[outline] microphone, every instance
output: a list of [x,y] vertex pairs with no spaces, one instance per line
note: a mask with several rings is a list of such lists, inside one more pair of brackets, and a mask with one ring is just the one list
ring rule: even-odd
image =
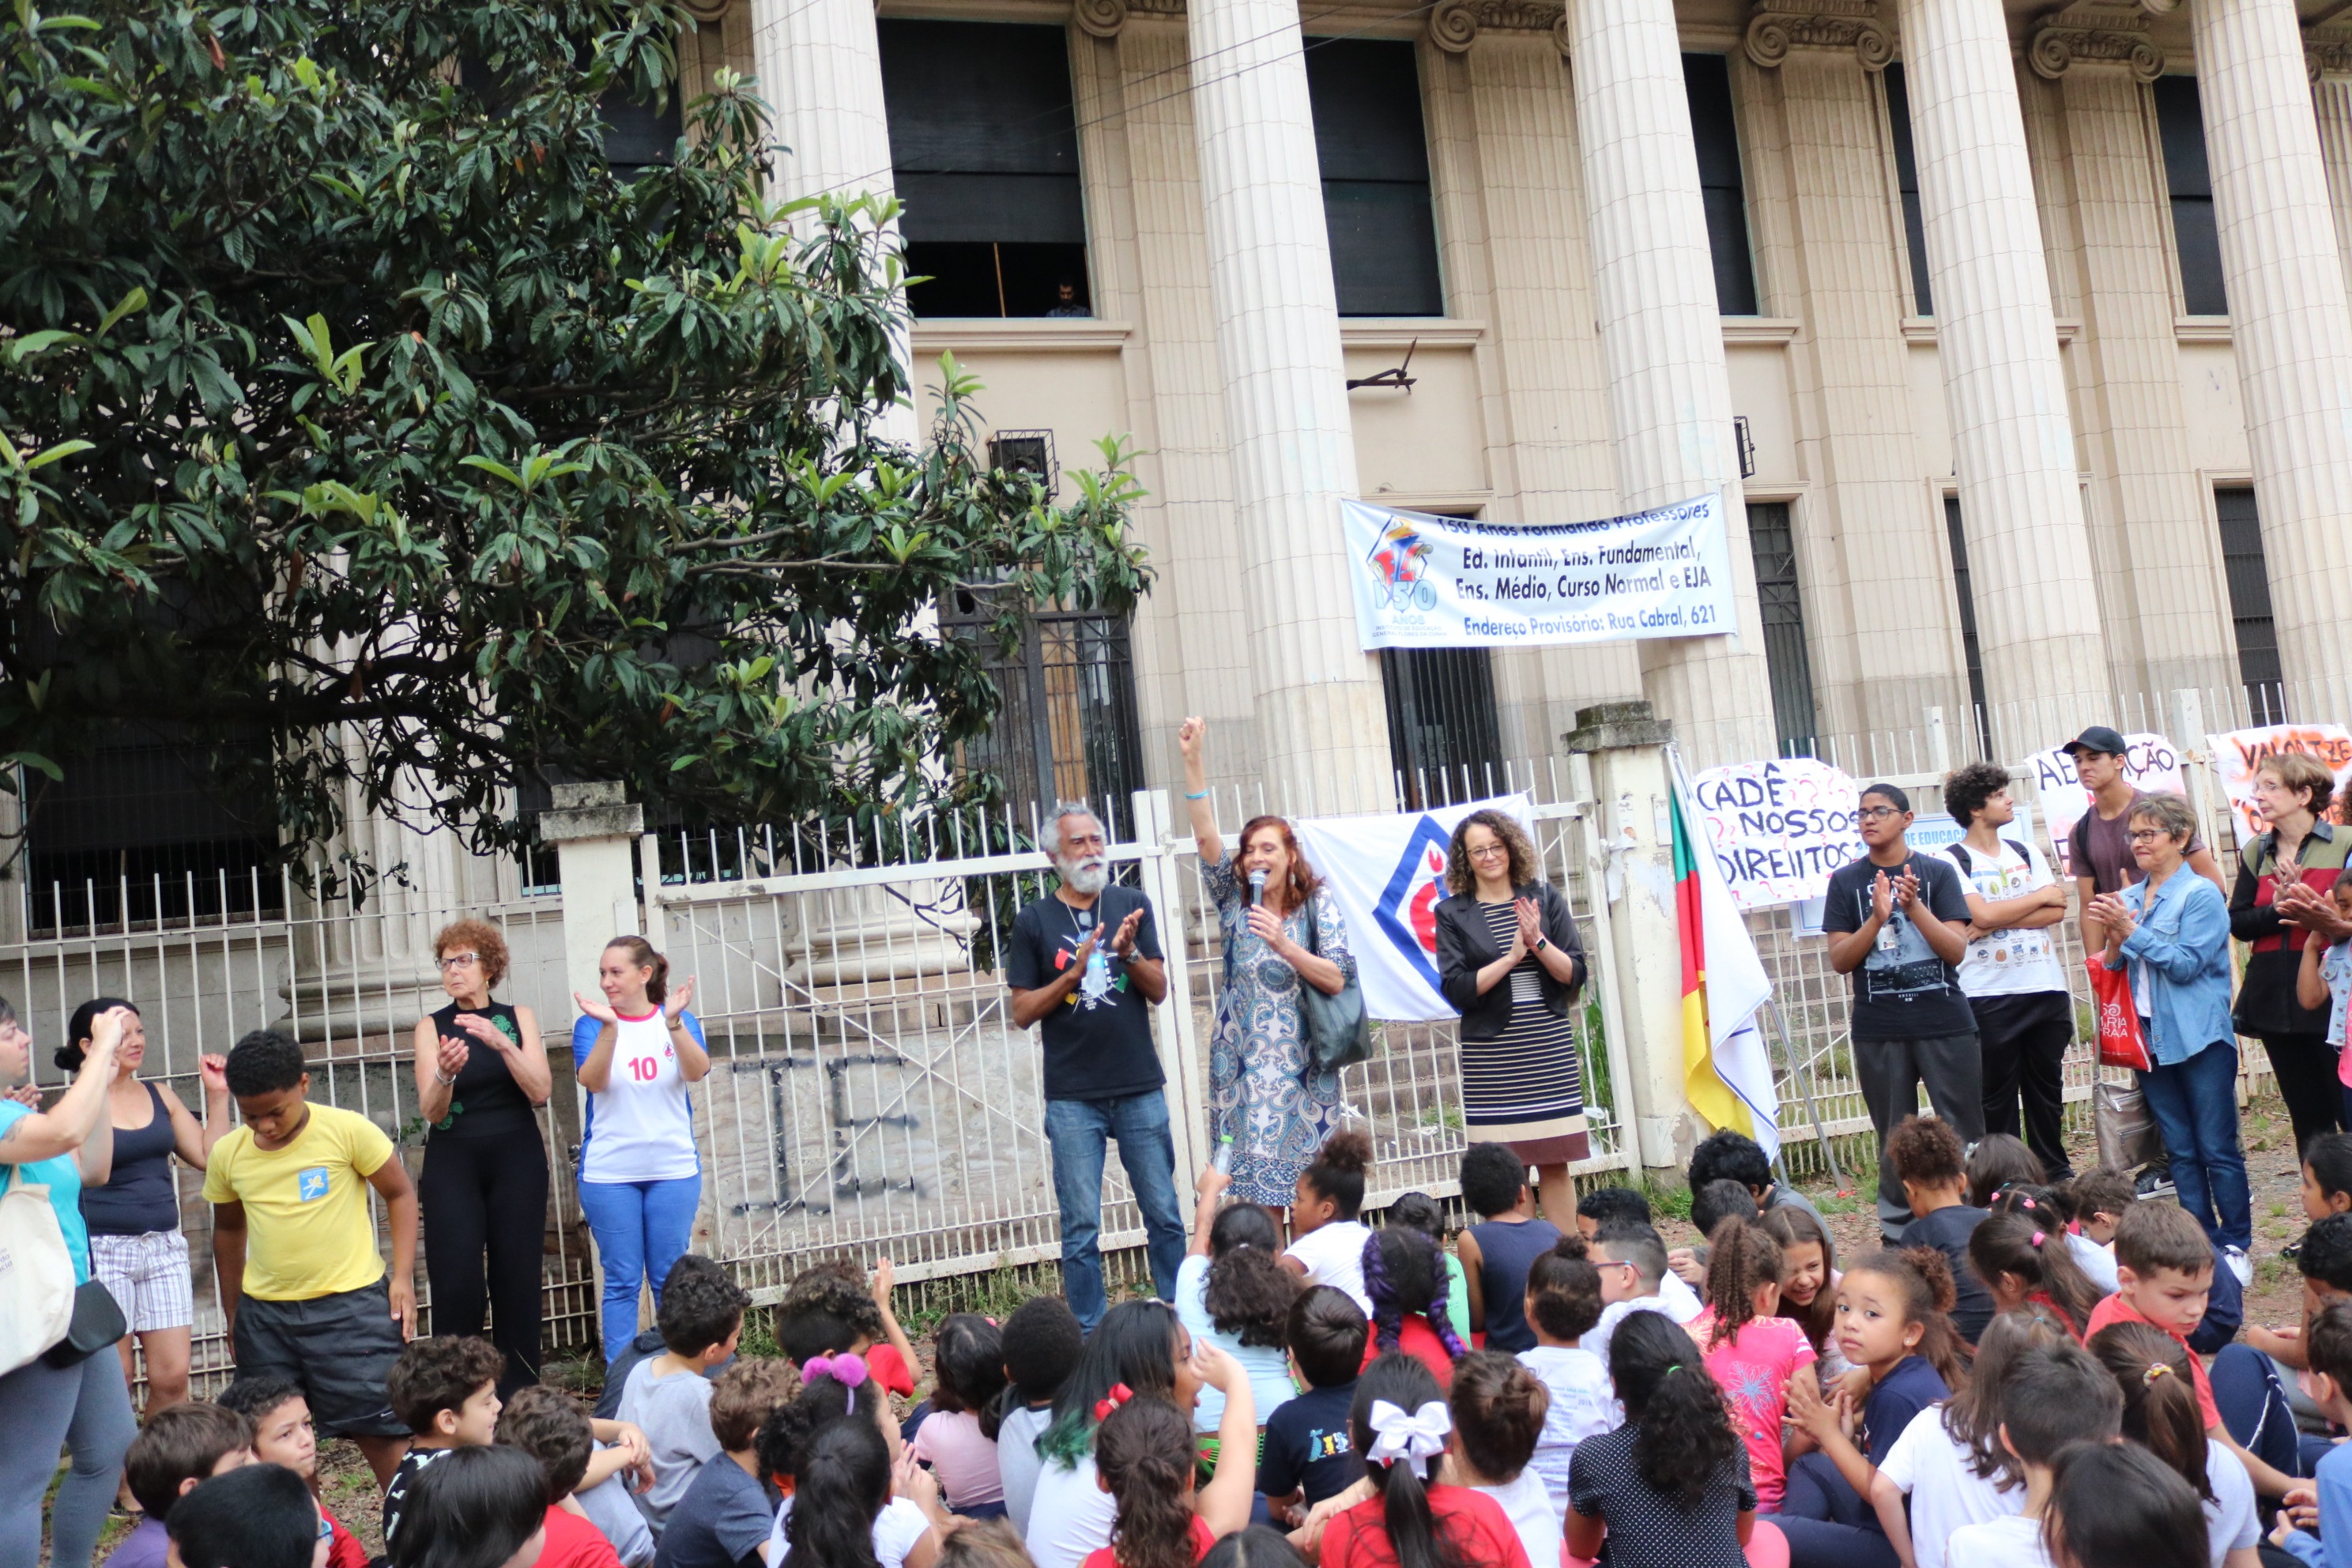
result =
[[1251,892],[1251,904],[1255,906],[1262,904],[1267,874],[1264,868],[1257,868],[1250,872],[1248,880]]

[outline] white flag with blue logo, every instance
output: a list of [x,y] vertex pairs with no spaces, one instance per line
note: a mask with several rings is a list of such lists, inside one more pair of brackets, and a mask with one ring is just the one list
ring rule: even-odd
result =
[[1480,809],[1496,809],[1517,819],[1534,839],[1531,798],[1523,793],[1415,814],[1302,819],[1294,824],[1305,858],[1328,886],[1347,924],[1369,1016],[1387,1020],[1445,1020],[1459,1016],[1442,994],[1436,964],[1435,907],[1448,893],[1444,875],[1452,833],[1464,817]]

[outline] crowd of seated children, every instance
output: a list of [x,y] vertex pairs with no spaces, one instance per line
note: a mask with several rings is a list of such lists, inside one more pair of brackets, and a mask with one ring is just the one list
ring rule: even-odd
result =
[[1978,1568],[2052,1568],[2045,1542],[2046,1516],[2058,1458],[2074,1445],[2110,1445],[2119,1433],[2122,1397],[2106,1371],[2070,1338],[2024,1352],[2011,1372],[1999,1438],[2022,1480],[2022,1504],[2017,1512],[1957,1528],[1945,1546],[1947,1562]]
[[124,1471],[127,1487],[142,1511],[140,1521],[105,1560],[108,1568],[163,1568],[169,1555],[168,1523],[175,1504],[205,1480],[255,1461],[252,1425],[245,1415],[215,1404],[194,1400],[152,1412],[125,1454]]
[[387,1543],[392,1568],[530,1568],[541,1559],[547,1539],[547,1478],[541,1464],[517,1447],[468,1445],[452,1450],[413,1479],[397,1543]]
[[802,1388],[798,1370],[782,1359],[740,1357],[719,1376],[711,1389],[708,1420],[719,1451],[703,1462],[673,1510],[660,1535],[656,1568],[761,1568],[762,1553],[781,1499],[762,1473],[755,1451],[756,1434],[774,1412],[793,1403]]
[[396,1542],[410,1490],[422,1474],[460,1447],[492,1444],[501,1405],[496,1387],[505,1367],[504,1354],[485,1339],[451,1335],[413,1340],[404,1349],[388,1379],[387,1395],[394,1412],[413,1435],[384,1489],[381,1526],[387,1550]]
[[618,1568],[619,1560],[612,1544],[572,1500],[584,1478],[594,1448],[592,1418],[569,1395],[545,1386],[529,1385],[517,1390],[500,1410],[495,1434],[497,1444],[521,1451],[539,1465],[542,1479],[543,1535],[541,1552],[532,1568]]
[[814,1360],[801,1367],[802,1390],[791,1405],[772,1414],[755,1439],[755,1452],[766,1477],[782,1495],[765,1548],[768,1568],[776,1568],[797,1552],[824,1568],[931,1568],[954,1521],[945,1511],[930,1473],[903,1458],[887,1402],[863,1358],[845,1352]]
[[775,1330],[780,1347],[796,1365],[818,1356],[846,1353],[862,1357],[882,1393],[910,1398],[915,1391],[915,1352],[896,1316],[891,1300],[895,1277],[888,1258],[879,1260],[870,1279],[853,1263],[836,1259],[814,1265],[794,1278],[775,1311]]
[[[257,1461],[286,1467],[300,1477],[316,1498],[319,1491],[317,1438],[306,1395],[298,1383],[279,1373],[264,1372],[239,1375],[217,1396],[221,1406],[245,1416],[252,1424],[254,1454]],[[322,1504],[319,1511],[330,1527],[331,1545],[326,1568],[367,1568],[369,1554],[355,1536]]]

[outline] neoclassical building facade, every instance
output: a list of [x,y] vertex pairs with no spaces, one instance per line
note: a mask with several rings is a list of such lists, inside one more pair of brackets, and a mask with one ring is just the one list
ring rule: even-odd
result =
[[[1218,725],[1221,772],[1276,780],[1295,807],[1366,805],[1421,773],[1548,752],[1586,702],[1647,696],[1706,762],[1977,713],[2004,755],[2047,744],[2130,695],[2196,688],[2215,706],[2313,709],[2347,663],[2352,497],[2352,7],[2334,0],[690,0],[703,24],[682,48],[690,89],[721,66],[754,72],[776,111],[788,192],[895,189],[914,269],[916,383],[949,351],[986,383],[979,407],[1010,455],[1070,467],[1104,434],[1129,436],[1150,498],[1139,520],[1163,577],[1131,626],[1052,620],[1006,673],[1010,706],[994,760],[1036,794],[1108,793],[1169,776],[1176,718],[1202,711]],[[1367,656],[1358,647],[1336,511],[1346,496],[1511,523],[1567,522],[1680,500],[1728,490],[1741,612],[1736,637],[1524,651]]]

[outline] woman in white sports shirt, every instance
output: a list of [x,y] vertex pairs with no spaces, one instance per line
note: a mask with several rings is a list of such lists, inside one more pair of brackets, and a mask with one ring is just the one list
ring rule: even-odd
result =
[[640,936],[620,936],[606,945],[598,961],[601,1000],[574,993],[581,1014],[572,1037],[577,1080],[592,1095],[579,1171],[580,1203],[596,1241],[604,1273],[602,1321],[608,1365],[635,1334],[640,1280],[649,1281],[657,1305],[669,1268],[689,1243],[701,1185],[688,1086],[706,1077],[711,1065],[699,1023],[687,1008],[695,985],[690,976],[671,994],[666,959]]

